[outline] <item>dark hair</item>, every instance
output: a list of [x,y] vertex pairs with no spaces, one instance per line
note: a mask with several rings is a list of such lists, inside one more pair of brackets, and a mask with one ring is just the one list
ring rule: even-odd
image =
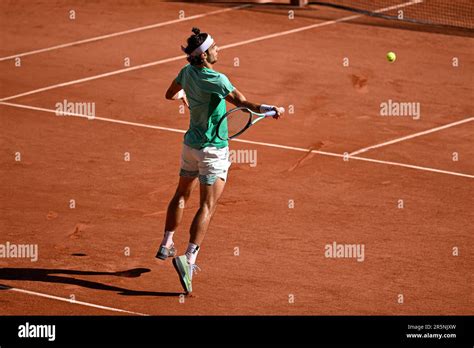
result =
[[[203,43],[206,39],[208,35],[207,33],[201,33],[199,28],[193,26],[192,31],[195,34],[190,36],[187,40],[187,46],[186,48],[182,47],[182,49],[187,55],[188,53],[188,57],[187,59],[190,64],[195,65],[200,65],[204,62],[200,56],[191,56],[190,54]],[[208,52],[207,49],[206,52]]]

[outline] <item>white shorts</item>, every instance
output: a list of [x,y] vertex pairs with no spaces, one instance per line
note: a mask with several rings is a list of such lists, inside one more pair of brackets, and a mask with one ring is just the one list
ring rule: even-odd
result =
[[213,185],[217,178],[220,178],[226,181],[229,168],[231,164],[229,160],[229,148],[227,147],[222,148],[210,147],[206,147],[198,150],[183,144],[181,159],[181,163],[180,176],[193,177],[199,177],[200,184]]

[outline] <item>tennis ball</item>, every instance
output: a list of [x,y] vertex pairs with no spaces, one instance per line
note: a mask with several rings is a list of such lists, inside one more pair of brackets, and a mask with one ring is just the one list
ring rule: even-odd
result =
[[396,59],[396,54],[393,52],[388,52],[386,58],[387,56],[387,60],[390,62],[394,62]]

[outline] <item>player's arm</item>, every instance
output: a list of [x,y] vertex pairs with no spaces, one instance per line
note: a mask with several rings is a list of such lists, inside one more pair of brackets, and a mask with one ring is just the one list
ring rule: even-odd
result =
[[166,92],[166,96],[165,94],[166,99],[171,100],[172,100],[175,95],[180,91],[182,90],[182,86],[175,80],[174,79]]
[[268,111],[274,110],[278,113],[273,117],[278,118],[281,114],[283,109],[276,106],[261,104],[256,104],[247,100],[245,96],[239,91],[240,90],[235,89],[227,95],[226,100],[231,103],[238,107],[245,107],[257,113],[262,113]]
[[165,95],[166,99],[171,100],[175,100],[182,99],[183,103],[187,106],[189,107],[189,104],[187,100],[186,95],[180,84],[175,80],[173,80],[167,91]]

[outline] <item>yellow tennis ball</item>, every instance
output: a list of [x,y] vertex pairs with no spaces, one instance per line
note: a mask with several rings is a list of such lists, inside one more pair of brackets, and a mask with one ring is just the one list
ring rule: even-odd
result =
[[390,62],[394,62],[396,59],[396,54],[393,52],[388,52],[386,58],[387,56],[387,60]]

